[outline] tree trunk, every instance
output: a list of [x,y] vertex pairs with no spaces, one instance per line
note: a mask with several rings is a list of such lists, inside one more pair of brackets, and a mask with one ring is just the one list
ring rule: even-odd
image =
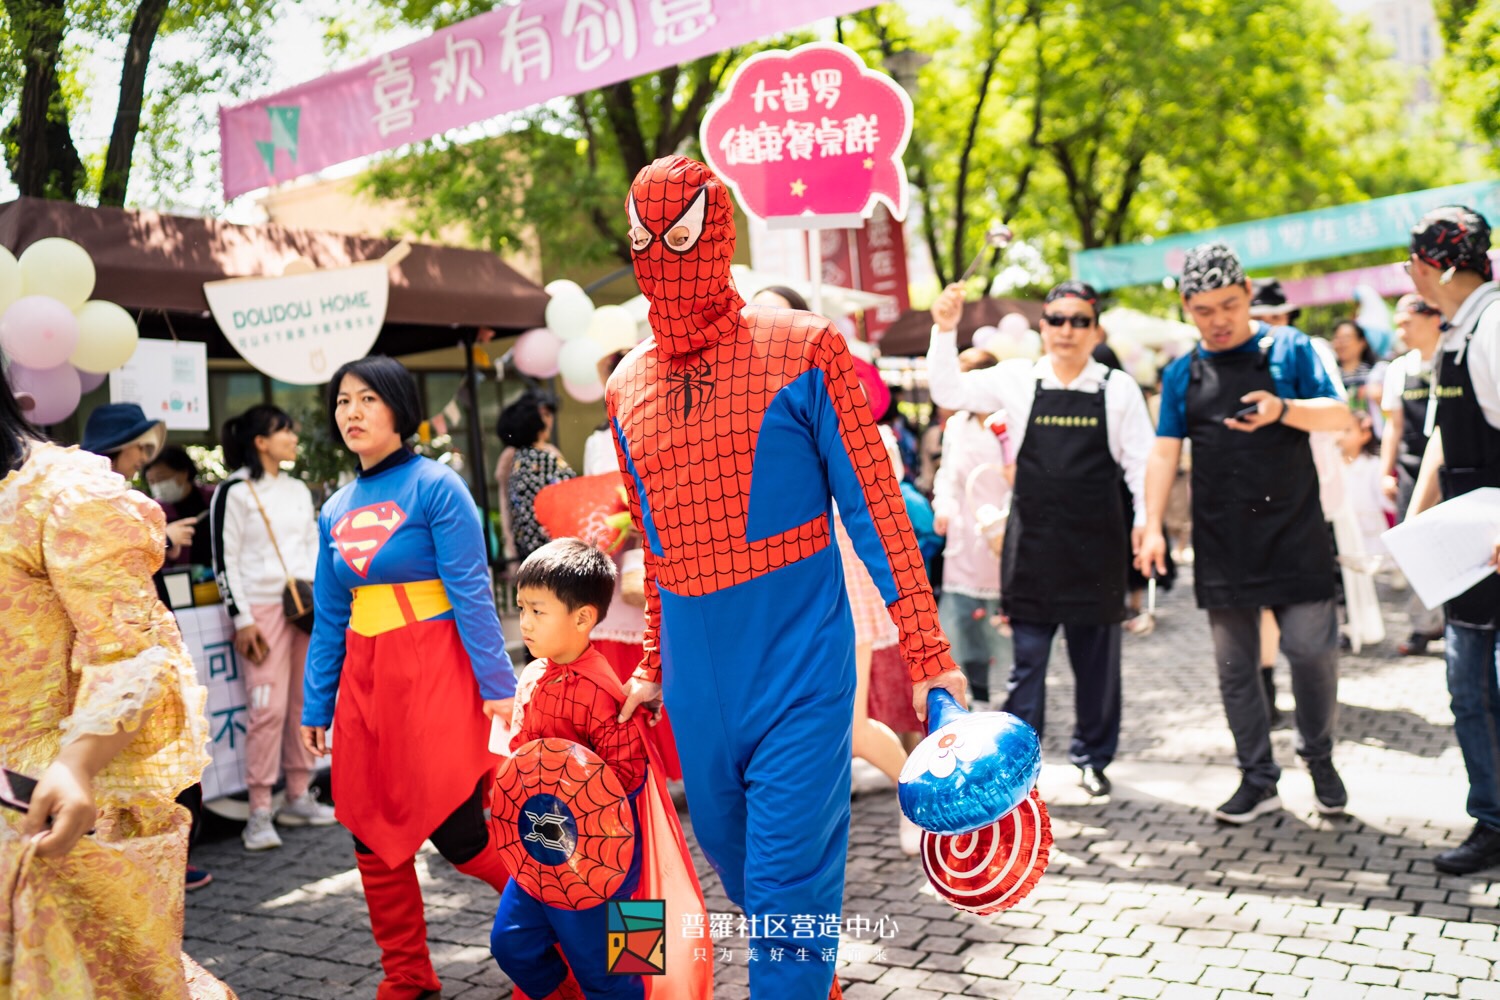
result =
[[111,138],[106,154],[100,193],[100,205],[124,206],[135,143],[140,127],[147,71],[152,47],[168,5],[168,0],[141,0],[131,25],[123,64],[117,113]]
[[9,131],[19,149],[12,170],[21,196],[75,199],[83,184],[83,166],[70,135],[66,105],[56,76],[66,27],[66,0],[7,0],[6,5],[17,44],[22,53],[23,79],[18,116]]

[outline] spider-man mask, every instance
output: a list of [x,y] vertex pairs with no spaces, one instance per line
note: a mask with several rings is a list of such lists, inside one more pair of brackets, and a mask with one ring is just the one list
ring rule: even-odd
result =
[[735,246],[733,208],[729,192],[706,165],[684,156],[662,157],[641,170],[633,182],[627,202],[634,269],[638,284],[651,304],[650,321],[658,345],[669,355],[687,355],[701,350],[737,328],[744,303],[733,285],[730,268]]

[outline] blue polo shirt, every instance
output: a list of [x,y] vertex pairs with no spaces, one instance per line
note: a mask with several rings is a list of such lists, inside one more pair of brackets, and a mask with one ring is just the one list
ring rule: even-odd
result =
[[[1249,340],[1225,353],[1259,351],[1261,340],[1269,333],[1273,340],[1269,353],[1269,369],[1277,395],[1287,399],[1339,398],[1339,392],[1314,350],[1307,335],[1292,327],[1272,327],[1257,321],[1255,331]],[[1158,428],[1157,437],[1187,438],[1186,398],[1193,352],[1174,360],[1163,373]],[[1218,352],[1206,351],[1200,344],[1193,350],[1207,356]]]

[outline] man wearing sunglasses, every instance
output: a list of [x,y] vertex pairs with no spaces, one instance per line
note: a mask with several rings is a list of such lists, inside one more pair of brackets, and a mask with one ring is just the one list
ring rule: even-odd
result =
[[[1055,631],[1062,626],[1075,678],[1075,721],[1069,759],[1081,770],[1081,784],[1091,796],[1108,795],[1111,786],[1105,773],[1118,745],[1121,700],[1120,659],[1127,573],[1133,543],[1144,523],[1144,474],[1153,432],[1141,390],[1124,371],[1112,371],[1091,357],[1099,338],[1097,293],[1087,284],[1068,280],[1047,294],[1041,328],[1044,356],[1039,360],[1013,359],[989,369],[960,373],[955,339],[963,302],[963,286],[949,286],[932,307],[935,324],[927,359],[931,396],[939,407],[983,413],[1004,409],[1012,442],[1014,490],[1001,559],[1001,604],[1013,631],[1014,659],[1005,709],[1043,731],[1046,672]],[[1134,530],[1127,535],[1122,474],[1134,500]]]
[[1202,335],[1201,344],[1163,371],[1160,419],[1146,479],[1147,523],[1136,562],[1143,573],[1164,569],[1163,516],[1185,438],[1192,441],[1192,501],[1195,593],[1199,606],[1208,611],[1221,694],[1243,778],[1237,791],[1213,813],[1219,820],[1240,825],[1280,807],[1277,785],[1281,773],[1272,752],[1267,701],[1260,670],[1260,608],[1271,608],[1281,629],[1281,648],[1290,663],[1300,754],[1308,764],[1320,813],[1342,813],[1348,795],[1331,759],[1337,700],[1338,631],[1332,550],[1319,499],[1319,483],[1308,432],[1343,428],[1350,416],[1306,335],[1290,327],[1272,327],[1250,317],[1251,289],[1235,252],[1221,243],[1206,243],[1187,251],[1179,287],[1183,307]]
[[[1419,295],[1450,321],[1437,350],[1433,391],[1424,426],[1430,434],[1407,515],[1414,516],[1441,499],[1446,500],[1480,488],[1500,486],[1500,295],[1489,256],[1492,235],[1486,218],[1466,206],[1444,206],[1426,214],[1412,230],[1407,269]],[[1493,574],[1446,604],[1445,659],[1455,730],[1470,783],[1466,807],[1476,824],[1463,844],[1435,856],[1434,865],[1441,873],[1467,874],[1500,864],[1500,690],[1497,686],[1497,651],[1500,647],[1500,578]]]

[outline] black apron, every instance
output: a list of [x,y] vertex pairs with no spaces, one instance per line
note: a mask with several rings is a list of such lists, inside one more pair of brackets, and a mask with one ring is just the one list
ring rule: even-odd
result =
[[1097,392],[1044,388],[1038,383],[1026,431],[1016,462],[1015,484],[1002,555],[1002,607],[1008,616],[1019,621],[1073,625],[1101,625],[1121,622],[1125,616],[1125,584],[1131,549],[1120,488],[1121,470],[1109,449],[1105,382]]
[[1194,349],[1186,398],[1187,425],[1192,447],[1192,494],[1195,597],[1200,608],[1268,607],[1330,599],[1335,595],[1335,568],[1329,535],[1320,504],[1318,478],[1307,433],[1277,422],[1250,433],[1228,429],[1223,422],[1245,406],[1240,397],[1256,389],[1278,394],[1269,366],[1270,335],[1265,335],[1256,350],[1211,354]]
[[1431,371],[1424,373],[1419,370],[1406,373],[1402,399],[1403,428],[1396,461],[1415,479],[1418,474],[1427,443],[1426,418],[1433,377]]
[[[1442,497],[1446,500],[1483,487],[1500,487],[1500,431],[1489,425],[1474,395],[1467,350],[1481,317],[1500,297],[1493,294],[1492,302],[1478,310],[1474,322],[1466,333],[1461,350],[1441,353],[1436,368],[1436,421],[1442,437],[1444,464],[1440,474]],[[1444,606],[1448,622],[1473,628],[1494,629],[1500,624],[1500,575],[1492,574]]]

